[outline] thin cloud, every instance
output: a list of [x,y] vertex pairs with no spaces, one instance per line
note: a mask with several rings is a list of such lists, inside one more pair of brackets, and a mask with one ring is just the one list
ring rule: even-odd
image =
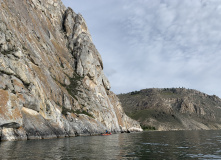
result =
[[102,56],[104,63],[104,70],[110,80],[113,91],[117,93],[123,93],[135,90],[152,87],[183,87],[196,89],[209,94],[215,94],[221,97],[221,89],[219,89],[219,82],[221,78],[220,66],[221,56],[221,20],[221,0],[196,0],[192,1],[186,0],[181,1],[167,0],[112,0],[108,1],[94,0],[93,2],[89,0],[76,1],[62,0],[65,4],[82,13],[86,20],[93,39],[95,44]]

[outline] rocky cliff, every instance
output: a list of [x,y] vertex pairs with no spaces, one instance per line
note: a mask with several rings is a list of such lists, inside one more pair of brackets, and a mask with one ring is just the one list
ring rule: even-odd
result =
[[211,96],[196,90],[181,88],[166,88],[164,89],[146,89],[139,91],[132,92],[127,94],[122,94],[118,95],[124,109],[129,116],[141,122],[141,124],[145,129],[168,130],[195,130],[202,129],[206,130],[213,129],[221,129],[221,99],[215,95]]
[[0,132],[1,140],[15,140],[51,138],[70,136],[99,134],[107,130],[116,132],[129,130],[134,131],[141,131],[139,123],[126,116],[115,94],[110,91],[110,85],[108,80],[103,73],[103,65],[101,57],[94,45],[86,24],[84,19],[80,14],[76,14],[73,10],[64,6],[60,0],[1,0],[0,3]]

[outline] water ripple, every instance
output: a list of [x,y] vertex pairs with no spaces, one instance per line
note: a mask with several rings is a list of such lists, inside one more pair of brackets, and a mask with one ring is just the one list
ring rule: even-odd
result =
[[42,140],[35,140],[12,142],[0,142],[0,159],[14,159],[18,160],[39,159],[53,159],[57,160],[72,159],[110,159],[221,159],[220,139],[221,131],[170,131],[166,132],[146,132],[140,133],[120,134],[116,134],[109,136],[76,137],[62,139]]

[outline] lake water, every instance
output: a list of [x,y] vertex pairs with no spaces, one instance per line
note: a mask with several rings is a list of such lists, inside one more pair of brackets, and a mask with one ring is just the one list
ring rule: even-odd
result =
[[53,159],[57,160],[74,159],[138,159],[221,159],[221,131],[166,131],[168,132],[149,131],[151,132],[115,134],[110,136],[98,136],[78,137],[66,138],[62,139],[40,140],[19,141],[13,142],[0,142],[0,159],[26,159],[30,160]]

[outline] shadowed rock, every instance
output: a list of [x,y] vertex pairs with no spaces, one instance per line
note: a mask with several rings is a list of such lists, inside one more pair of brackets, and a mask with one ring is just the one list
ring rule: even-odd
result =
[[12,123],[7,123],[0,125],[1,128],[10,128],[17,129],[21,127],[21,125],[20,124],[15,122],[10,122]]

